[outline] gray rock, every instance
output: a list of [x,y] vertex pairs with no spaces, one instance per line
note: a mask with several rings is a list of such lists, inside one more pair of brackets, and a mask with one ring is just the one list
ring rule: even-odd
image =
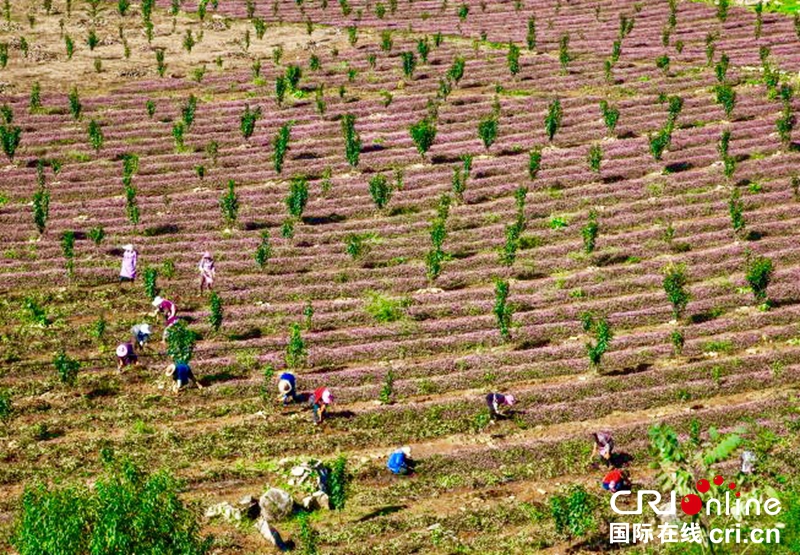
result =
[[254,525],[261,535],[269,542],[281,551],[290,551],[294,546],[292,542],[285,543],[277,530],[269,524],[267,520],[261,517],[254,524]]
[[330,503],[329,496],[325,493],[321,491],[317,491],[312,494],[312,497],[316,499],[316,502],[320,508],[322,508],[330,510]]
[[319,506],[318,498],[317,498],[312,495],[305,497],[302,501],[302,505],[304,509],[312,511],[317,509]]
[[229,521],[241,521],[241,511],[237,508],[226,502],[222,502],[211,506],[206,511],[205,516],[209,518],[220,516]]
[[270,488],[259,500],[259,505],[261,509],[261,513],[263,517],[270,521],[278,521],[287,518],[293,511],[294,501],[290,494],[282,490],[275,488]]

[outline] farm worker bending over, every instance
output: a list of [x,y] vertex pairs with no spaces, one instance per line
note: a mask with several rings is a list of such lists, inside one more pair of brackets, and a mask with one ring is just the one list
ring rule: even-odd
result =
[[614,468],[603,477],[602,488],[613,493],[622,490],[630,489],[626,482],[627,482],[622,472],[618,469]]
[[159,296],[156,296],[152,302],[152,304],[156,309],[153,314],[155,316],[160,312],[162,313],[165,319],[165,331],[164,329],[163,339],[166,340],[167,331],[172,325],[176,323],[178,319],[176,315],[176,307],[174,303]]
[[757,460],[756,454],[753,451],[747,450],[742,453],[740,457],[741,465],[741,472],[745,474],[752,474],[755,468],[755,464]]
[[118,371],[122,371],[124,367],[136,364],[137,362],[137,356],[134,351],[133,344],[131,343],[121,343],[116,349]]
[[412,469],[413,463],[410,458],[411,456],[411,449],[409,446],[405,446],[395,451],[390,455],[387,463],[387,467],[392,473],[405,475],[410,473]]
[[131,329],[131,331],[133,342],[139,349],[143,349],[148,341],[152,332],[150,326],[146,323],[134,325]]
[[206,251],[203,254],[198,267],[200,274],[200,282],[199,286],[201,295],[203,292],[205,287],[212,291],[215,272],[214,262],[210,252]]
[[296,377],[291,373],[285,372],[280,375],[278,384],[279,396],[279,400],[280,398],[285,406],[291,401],[296,401]]
[[310,396],[309,401],[312,406],[313,418],[316,425],[323,421],[325,411],[327,410],[327,406],[333,402],[333,395],[327,387],[320,387]]
[[194,382],[200,390],[203,388],[194,375],[189,365],[183,362],[178,362],[174,364],[170,364],[167,368],[166,375],[172,377],[174,381],[173,390],[175,393],[181,388],[188,385],[190,380]]
[[489,393],[486,398],[486,402],[492,418],[502,417],[506,416],[504,413],[506,407],[514,406],[515,400],[514,395],[505,395],[498,393]]
[[594,444],[591,458],[593,459],[597,454],[607,464],[609,464],[612,454],[614,446],[613,438],[610,432],[605,432],[601,431],[593,434]]
[[132,244],[127,244],[123,246],[123,257],[119,278],[119,282],[132,281],[136,278],[136,268],[138,255]]

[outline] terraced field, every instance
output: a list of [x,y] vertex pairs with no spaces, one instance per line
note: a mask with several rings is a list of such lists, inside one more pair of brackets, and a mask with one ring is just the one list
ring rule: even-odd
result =
[[[21,131],[20,145],[0,170],[0,365],[0,385],[13,399],[13,418],[1,429],[0,506],[5,531],[11,531],[17,500],[25,484],[40,480],[89,480],[100,470],[99,449],[110,446],[152,468],[168,468],[187,482],[185,497],[204,506],[287,484],[290,459],[347,457],[352,478],[346,511],[319,514],[314,522],[324,553],[523,553],[602,549],[608,533],[601,523],[590,538],[568,540],[557,533],[546,504],[562,485],[581,483],[594,493],[604,472],[588,464],[593,430],[612,429],[619,449],[630,455],[634,483],[652,484],[647,430],[665,422],[685,437],[698,425],[729,430],[746,422],[746,444],[762,447],[775,474],[796,475],[797,442],[764,448],[765,435],[791,442],[796,432],[800,347],[798,143],[778,132],[776,120],[797,110],[789,92],[800,71],[800,30],[787,15],[766,13],[756,38],[754,11],[732,6],[724,23],[708,4],[677,2],[673,26],[667,1],[445,2],[351,3],[349,10],[334,2],[257,2],[221,1],[200,20],[195,0],[181,2],[174,20],[168,2],[156,2],[150,45],[136,4],[124,18],[106,1],[93,21],[88,3],[55,1],[49,15],[39,3],[13,2],[11,19],[0,31],[9,53],[0,95]],[[121,246],[132,241],[139,251],[140,268],[158,268],[160,292],[200,336],[191,366],[207,388],[170,395],[162,370],[169,361],[160,344],[144,357],[142,367],[117,374],[113,349],[133,324],[147,319],[162,333],[139,277],[134,284],[117,284]],[[296,372],[302,392],[327,384],[337,397],[328,421],[317,428],[305,407],[281,408],[274,400],[292,324],[299,324],[308,359]],[[257,553],[267,545],[254,529],[205,520],[204,531],[216,535],[215,553]],[[196,265],[204,249],[214,253],[225,317],[220,332],[210,328],[208,296],[198,294]],[[663,268],[670,262],[685,264],[691,300],[677,322],[662,286]],[[589,365],[582,316],[605,317],[614,335],[600,365]],[[745,279],[746,263],[759,255],[773,261],[768,307],[760,307]],[[387,474],[384,458],[403,443],[412,445],[419,472],[405,480]],[[490,391],[511,392],[518,399],[510,419],[489,423],[483,398]],[[139,156],[133,179],[140,220],[131,224],[122,179],[124,155]],[[76,386],[61,385],[51,359],[60,348],[82,364]],[[307,180],[309,197],[301,217],[290,219],[286,201],[293,177]],[[495,312],[497,280],[509,284],[510,337],[502,337]],[[352,113],[361,143],[357,166],[347,162],[341,121]],[[408,127],[426,118],[436,125],[435,141],[421,156]],[[31,198],[42,187],[50,193],[49,218],[41,235],[34,224]],[[219,202],[231,179],[240,203],[237,222],[224,221]],[[381,173],[394,188],[387,205],[378,209],[369,182]],[[281,173],[274,170],[275,137],[287,122],[291,132]],[[279,105],[274,86],[292,65],[303,74]],[[652,140],[670,119],[671,142],[659,160],[652,154]],[[74,230],[74,275],[67,274],[60,236]],[[179,145],[174,130],[191,95],[198,103]],[[564,116],[551,141],[545,129],[546,115],[557,98]],[[251,137],[239,132],[245,106],[262,109]],[[594,252],[587,252],[582,233],[593,211],[599,228]],[[444,229],[438,275],[429,267],[436,225]],[[497,122],[497,139],[486,148],[478,133],[480,120]],[[452,186],[465,154],[473,158],[461,195]],[[608,129],[599,106],[603,100],[620,111],[615,129]],[[48,326],[33,325],[26,299],[45,309]],[[93,119],[102,128],[102,146],[93,149],[86,130]],[[271,255],[262,269],[254,257],[266,231]],[[509,40],[521,49],[518,74],[509,72]],[[67,96],[74,85],[80,96],[81,118],[74,119]],[[728,114],[716,91],[727,85],[736,94]],[[730,205],[743,207],[744,229],[733,231]],[[68,61],[58,20],[77,44]],[[404,76],[402,52],[414,53],[416,68]],[[389,403],[378,401],[390,372],[394,378]],[[33,82],[40,83],[41,107],[30,108]],[[598,146],[603,159],[595,172],[586,159]],[[156,50],[165,50],[165,76],[156,73]],[[96,28],[100,44],[91,52],[84,37]],[[188,28],[199,41],[189,52],[182,46]],[[678,330],[684,338],[682,353],[676,353],[670,338]],[[103,339],[91,334],[101,316],[107,323]],[[721,155],[717,142],[729,130],[729,151]],[[100,226],[106,237],[97,245],[87,234]],[[530,171],[531,152],[542,154],[538,171]],[[462,78],[453,78],[453,63],[465,60]],[[277,524],[284,535],[295,535],[295,523]],[[266,23],[264,38],[258,38],[252,20]],[[420,57],[418,41],[428,41],[427,63]],[[514,222],[521,222],[521,234],[509,240]]]

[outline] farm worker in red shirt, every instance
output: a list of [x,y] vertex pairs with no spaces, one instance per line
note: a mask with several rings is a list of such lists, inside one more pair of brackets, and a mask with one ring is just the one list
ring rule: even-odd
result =
[[327,406],[333,402],[334,398],[330,390],[326,387],[320,387],[311,394],[309,401],[312,406],[313,418],[316,425],[323,421],[325,411],[327,410]]
[[514,395],[505,395],[498,393],[489,393],[486,398],[486,402],[492,418],[505,417],[504,411],[506,407],[514,406],[515,400]]
[[608,465],[611,459],[614,446],[613,438],[610,432],[602,431],[601,432],[593,433],[594,444],[591,458],[593,459],[597,454]]
[[157,296],[153,299],[152,304],[156,309],[153,314],[153,316],[157,316],[160,311],[165,316],[165,327],[163,335],[163,339],[165,342],[168,329],[177,322],[176,307],[174,303],[159,296]]
[[134,351],[133,344],[129,342],[120,344],[116,349],[118,371],[122,371],[124,367],[136,364],[138,359]]
[[626,483],[626,480],[622,472],[618,469],[614,468],[603,477],[602,488],[613,493],[625,489],[629,489],[629,487]]
[[198,267],[200,274],[200,284],[199,286],[201,295],[206,287],[210,290],[212,290],[215,276],[215,271],[214,262],[210,252],[206,251],[203,254]]
[[119,279],[120,282],[133,281],[136,276],[136,268],[138,255],[132,244],[127,244],[123,246],[123,256]]

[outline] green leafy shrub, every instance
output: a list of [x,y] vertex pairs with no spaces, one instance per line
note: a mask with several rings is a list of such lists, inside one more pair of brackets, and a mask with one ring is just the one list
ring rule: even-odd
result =
[[739,190],[734,187],[731,192],[728,204],[730,218],[734,234],[739,234],[745,229],[744,207]]
[[683,350],[685,343],[685,339],[683,333],[679,330],[674,330],[670,335],[670,340],[673,347],[673,351],[676,356],[680,356]]
[[774,272],[774,267],[772,262],[769,258],[761,256],[757,256],[748,260],[746,268],[746,279],[757,302],[765,302],[767,299],[767,289]]
[[608,349],[613,338],[613,334],[609,324],[605,318],[602,318],[593,320],[591,329],[595,332],[595,343],[588,342],[586,346],[591,368],[597,368],[600,366],[603,356]]
[[552,141],[560,127],[563,115],[561,104],[559,99],[554,99],[549,105],[547,114],[545,118],[545,131],[550,141]]
[[53,364],[56,370],[61,383],[71,386],[75,384],[77,380],[78,373],[80,369],[80,362],[71,358],[62,350],[60,350],[53,359]]
[[61,243],[62,253],[65,259],[65,266],[69,275],[72,276],[74,268],[74,254],[75,232],[71,230],[65,230],[61,235]]
[[77,87],[73,86],[69,93],[68,97],[70,112],[72,116],[76,121],[80,119],[82,108]]
[[97,153],[103,145],[104,140],[104,136],[100,124],[96,120],[92,119],[89,124],[88,129],[89,140],[90,144]]
[[167,329],[166,338],[167,347],[166,351],[168,356],[172,359],[174,363],[183,362],[188,364],[191,360],[193,356],[195,344],[197,340],[197,334],[189,328],[184,320],[179,320]]
[[10,421],[13,415],[13,406],[11,394],[8,389],[0,389],[0,421],[6,424]]
[[287,208],[290,215],[295,218],[301,218],[308,200],[308,183],[307,179],[301,176],[294,176],[290,183],[290,191],[286,201]]
[[256,249],[255,256],[255,260],[260,269],[264,269],[271,256],[272,252],[268,230],[262,230],[259,244]]
[[596,143],[590,146],[590,148],[587,156],[587,160],[590,170],[596,173],[600,172],[603,155],[602,147]]
[[88,238],[98,247],[102,242],[105,237],[105,232],[103,226],[97,226],[90,229],[87,234]]
[[345,141],[345,155],[348,162],[353,168],[357,167],[359,159],[362,144],[360,137],[355,128],[355,116],[352,114],[346,114],[342,116],[342,128]]
[[561,494],[550,496],[550,510],[555,524],[556,532],[565,537],[574,538],[583,536],[593,530],[595,525],[594,512],[596,502],[588,493],[582,485],[572,485]]
[[371,316],[377,321],[383,323],[394,322],[403,318],[410,303],[409,298],[394,299],[376,292],[370,292],[367,297],[365,308],[367,312]]
[[40,483],[27,486],[21,498],[20,515],[11,541],[21,555],[73,555],[93,553],[157,553],[165,555],[205,555],[211,548],[211,538],[199,537],[200,524],[195,512],[183,504],[178,495],[181,484],[165,471],[149,475],[127,460],[120,463],[111,464],[91,489],[81,486],[66,485],[49,487]]
[[571,60],[571,57],[569,53],[569,41],[570,39],[569,34],[565,34],[560,37],[559,42],[559,59],[561,66],[561,70],[562,74],[568,74],[568,65]]
[[403,73],[406,78],[409,79],[413,76],[413,73],[416,67],[417,62],[414,53],[410,51],[406,51],[401,53],[401,58],[403,69]]
[[[391,404],[393,395],[394,373],[390,368],[385,377],[384,382],[379,393],[379,401],[383,404]],[[3,403],[2,405],[3,393],[0,391],[0,419],[2,419],[2,411]]]
[[249,105],[245,105],[245,108],[240,117],[240,130],[246,141],[253,135],[257,120],[261,118],[262,114],[260,106],[252,110]]
[[493,311],[496,318],[501,337],[505,341],[511,340],[511,333],[510,329],[512,324],[513,308],[507,303],[509,292],[509,281],[499,280],[495,280],[495,303]]
[[618,108],[610,105],[607,101],[603,100],[600,104],[600,108],[604,123],[610,136],[613,136],[619,119],[620,112]]
[[584,251],[588,254],[590,254],[595,250],[596,242],[599,232],[599,225],[597,221],[597,214],[595,210],[591,210],[589,214],[588,222],[581,230],[584,247]]
[[231,179],[228,182],[226,192],[221,197],[219,203],[223,218],[226,224],[230,225],[234,225],[238,219],[239,205],[239,197],[235,190],[235,181]]
[[494,113],[481,119],[478,125],[478,134],[485,148],[488,150],[495,141],[497,137],[498,129],[498,116]]
[[536,21],[535,16],[531,16],[527,21],[526,44],[529,51],[535,50],[537,44]]
[[668,300],[672,306],[672,314],[674,319],[679,319],[682,315],[691,297],[687,287],[688,279],[685,265],[671,263],[662,268],[663,278],[662,284]]
[[291,129],[293,122],[287,122],[279,128],[278,132],[273,140],[273,144],[274,152],[273,157],[275,173],[281,174],[287,149],[291,134]]
[[520,60],[520,48],[511,42],[509,42],[509,48],[507,56],[507,60],[510,73],[515,76],[519,73],[520,67],[519,58]]
[[147,267],[143,273],[143,286],[146,294],[150,300],[154,299],[158,295],[159,289],[157,285],[158,272],[156,268]]
[[392,188],[388,180],[381,172],[369,179],[369,192],[377,208],[381,210],[387,206],[392,194]]
[[35,225],[40,235],[44,233],[49,215],[50,191],[40,182],[39,187],[33,196],[32,202],[33,206],[33,217]]
[[[314,530],[309,521],[308,513],[302,511],[298,516],[299,534],[301,547],[303,555],[318,555],[318,548],[317,546],[319,534]],[[346,2],[346,0],[340,0],[340,2]]]
[[344,510],[346,502],[349,478],[346,467],[347,462],[344,455],[339,455],[335,460],[332,465],[329,481],[329,497],[331,509],[339,511]]
[[413,141],[419,153],[423,157],[433,144],[437,131],[435,124],[435,122],[428,118],[425,118],[410,126],[410,133]]
[[209,304],[210,308],[209,323],[215,332],[219,332],[223,322],[223,303],[216,290],[211,293]]
[[307,352],[304,340],[302,338],[300,325],[294,322],[290,327],[290,333],[285,355],[285,363],[288,368],[299,368],[305,365],[307,358]]

